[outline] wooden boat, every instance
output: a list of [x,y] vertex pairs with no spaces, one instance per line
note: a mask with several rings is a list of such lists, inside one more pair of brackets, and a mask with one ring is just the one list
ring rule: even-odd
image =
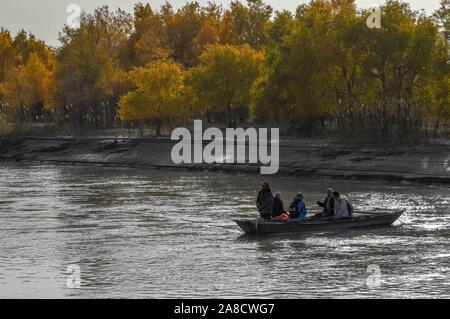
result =
[[392,224],[403,214],[405,210],[399,210],[397,211],[358,212],[356,212],[350,217],[335,219],[331,217],[327,218],[318,218],[312,217],[305,220],[298,220],[290,219],[286,221],[278,220],[265,220],[261,219],[253,220],[235,220],[238,226],[247,234],[261,235],[265,234],[286,233],[297,233],[334,230],[356,228],[366,227],[387,226]]

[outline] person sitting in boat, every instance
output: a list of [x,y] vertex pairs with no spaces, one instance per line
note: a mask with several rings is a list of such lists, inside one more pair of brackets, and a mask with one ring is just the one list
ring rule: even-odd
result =
[[287,215],[285,210],[284,209],[283,201],[282,201],[281,197],[281,193],[277,192],[274,195],[274,197],[272,209],[272,218],[274,219],[278,219],[285,220],[289,218],[289,215]]
[[303,220],[306,218],[307,212],[306,206],[303,200],[304,198],[303,194],[298,193],[295,197],[289,207],[290,218],[293,219],[299,219]]
[[317,201],[318,206],[322,207],[323,211],[322,212],[315,215],[317,217],[329,217],[334,215],[334,201],[333,194],[334,190],[330,188],[329,187],[327,191],[327,195],[325,198],[323,202]]
[[354,215],[353,214],[354,209],[352,204],[348,201],[346,197],[342,197],[345,201],[346,202],[349,215],[350,216]]
[[333,192],[334,204],[334,217],[337,218],[349,217],[352,213],[353,209],[352,205],[344,198],[340,196],[339,192],[335,191]]
[[262,219],[271,219],[272,215],[272,209],[274,198],[272,192],[270,188],[270,184],[266,181],[265,180],[262,184],[262,188],[258,193],[256,201],[256,205]]

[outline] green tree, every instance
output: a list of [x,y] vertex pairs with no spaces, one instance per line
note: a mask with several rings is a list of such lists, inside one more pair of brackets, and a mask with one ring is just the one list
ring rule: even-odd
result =
[[438,22],[442,30],[442,32],[446,40],[446,41],[450,41],[450,0],[441,0],[440,4],[440,8],[438,9],[434,15]]
[[257,50],[260,50],[266,42],[266,29],[270,24],[270,20],[273,10],[270,6],[265,4],[262,0],[247,0],[247,6],[237,1],[232,1],[230,5],[230,10],[226,15],[233,33],[234,38],[232,43],[241,45],[248,44],[253,48]]
[[183,65],[187,67],[194,65],[196,57],[194,51],[194,41],[201,27],[201,8],[198,2],[191,2],[186,4],[175,13],[173,13],[171,7],[167,7],[163,12],[163,18],[167,27],[167,32],[169,45],[172,51],[172,55],[175,61],[179,62]]
[[265,123],[272,122],[279,124],[286,122],[287,117],[284,116],[283,111],[287,108],[288,98],[286,88],[289,81],[287,77],[280,73],[282,67],[285,54],[287,54],[286,50],[289,50],[287,46],[288,39],[292,34],[295,22],[291,13],[286,11],[281,12],[277,12],[273,22],[267,30],[267,44],[264,49],[265,55],[264,66],[261,77],[257,79],[251,93],[251,113],[254,120]]
[[262,53],[254,50],[248,45],[239,46],[223,45],[212,45],[207,47],[204,53],[200,58],[200,65],[190,70],[188,78],[188,84],[192,89],[194,100],[197,105],[205,110],[211,107],[215,111],[224,112],[226,115],[227,123],[231,125],[235,124],[238,120],[244,122],[243,111],[250,103],[250,92],[254,83],[261,73],[261,68],[264,57]]
[[269,32],[272,38],[268,40],[271,46],[267,48],[266,73],[265,78],[259,82],[253,109],[254,118],[264,121],[271,120],[287,123],[291,131],[296,130],[310,130],[328,114],[333,104],[334,92],[333,87],[334,53],[335,45],[333,12],[331,3],[326,1],[312,1],[308,6],[300,7],[294,22],[285,14],[278,14]]
[[144,66],[154,60],[168,58],[171,54],[171,49],[169,48],[168,41],[167,29],[161,16],[151,8],[150,4],[144,4],[140,3],[135,5],[133,22],[134,26],[134,30],[121,49],[120,56],[124,68],[129,69],[135,66]]
[[81,18],[80,29],[70,29],[67,25],[59,38],[62,44],[58,51],[58,61],[56,73],[56,98],[60,106],[59,117],[76,126],[98,128],[111,126],[115,123],[117,104],[119,98],[127,87],[123,73],[120,67],[120,49],[131,31],[131,16],[119,10],[115,13],[111,13],[107,7],[103,7],[96,10],[92,16],[84,14]]
[[450,65],[449,60],[450,44],[442,38],[437,41],[435,49],[433,53],[432,64],[428,71],[426,78],[422,80],[422,84],[416,89],[415,93],[418,99],[427,106],[429,119],[434,125],[433,131],[433,135],[437,136],[440,125],[448,123],[450,120]]

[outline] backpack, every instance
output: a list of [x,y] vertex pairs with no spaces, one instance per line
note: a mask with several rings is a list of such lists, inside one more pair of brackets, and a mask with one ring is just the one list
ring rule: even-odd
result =
[[298,210],[298,200],[294,200],[289,207],[289,214],[291,218],[297,218],[299,213]]

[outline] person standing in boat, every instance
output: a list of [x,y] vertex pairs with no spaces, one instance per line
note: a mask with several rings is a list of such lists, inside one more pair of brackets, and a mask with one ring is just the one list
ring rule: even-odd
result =
[[271,219],[272,215],[272,210],[274,199],[272,192],[270,188],[270,184],[266,181],[265,180],[262,184],[262,188],[258,193],[256,201],[256,205],[262,219]]
[[322,212],[315,215],[317,217],[329,217],[334,215],[334,199],[333,194],[334,190],[330,188],[329,187],[327,191],[327,195],[325,198],[323,202],[317,201],[318,206],[319,206],[323,208]]
[[333,192],[334,204],[334,214],[335,218],[338,218],[349,217],[352,213],[353,208],[351,204],[344,198],[340,196],[339,192],[335,191]]
[[303,220],[306,218],[307,212],[306,206],[303,200],[304,198],[303,194],[298,193],[295,197],[291,203],[289,207],[290,218],[293,219],[299,219]]

